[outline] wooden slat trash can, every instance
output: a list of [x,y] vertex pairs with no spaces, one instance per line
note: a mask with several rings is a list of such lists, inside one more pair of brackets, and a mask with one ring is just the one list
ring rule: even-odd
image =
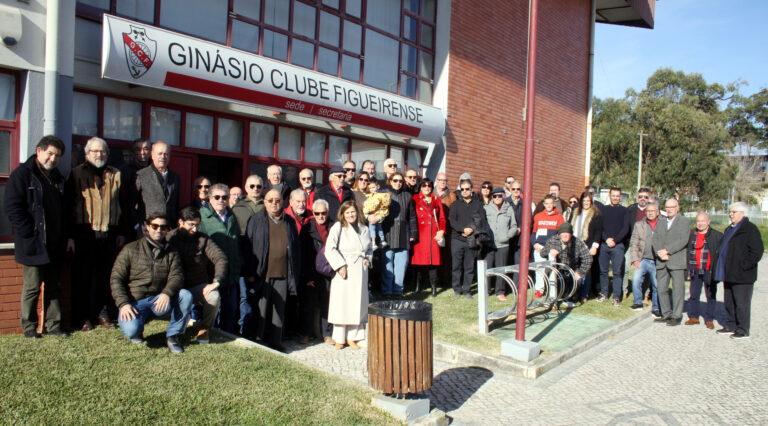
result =
[[432,317],[432,305],[426,302],[402,300],[403,301],[382,301],[369,304],[368,311],[368,368],[369,386],[387,394],[404,394],[424,391],[432,386],[433,372]]

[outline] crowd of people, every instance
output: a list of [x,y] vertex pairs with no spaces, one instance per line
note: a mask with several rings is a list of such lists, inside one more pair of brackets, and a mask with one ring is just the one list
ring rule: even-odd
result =
[[[267,167],[266,179],[254,174],[246,178],[241,190],[199,175],[193,182],[193,201],[189,206],[179,207],[181,177],[168,167],[172,148],[167,143],[138,140],[132,144],[133,160],[119,170],[107,164],[110,149],[104,140],[93,136],[85,146],[85,160],[65,178],[56,168],[65,148],[60,139],[49,135],[39,141],[35,153],[11,174],[5,192],[6,213],[14,228],[16,261],[23,266],[21,322],[25,336],[39,339],[37,309],[41,281],[45,282],[44,303],[48,333],[66,338],[59,302],[62,263],[71,255],[71,326],[85,332],[99,326],[113,329],[115,319],[124,337],[141,344],[145,324],[156,317],[168,317],[167,346],[172,353],[183,352],[181,340],[191,316],[196,318],[196,342],[207,343],[213,327],[283,350],[283,337],[295,334],[303,345],[317,337],[337,348],[356,347],[365,337],[366,309],[371,296],[398,297],[409,287],[428,298],[436,296],[442,284],[450,282],[454,297],[471,298],[477,259],[484,259],[490,267],[519,263],[521,250],[530,250],[534,261],[554,260],[574,270],[574,303],[584,303],[591,297],[618,305],[632,293],[634,310],[649,302],[656,319],[674,327],[682,322],[686,278],[692,280],[687,324],[698,324],[701,315],[707,328],[712,328],[717,284],[723,281],[728,322],[718,332],[737,338],[748,337],[752,288],[763,251],[759,230],[745,217],[746,205],[737,202],[730,207],[731,224],[723,234],[711,228],[707,213],[698,213],[694,231],[675,198],[667,199],[660,213],[660,202],[647,187],[639,190],[636,204],[621,206],[622,191],[611,187],[608,204],[601,204],[592,185],[581,194],[561,199],[559,184],[553,182],[540,202],[522,199],[522,182],[509,175],[501,187],[485,180],[477,190],[469,173],[461,174],[455,191],[449,188],[446,173],[438,173],[434,182],[412,169],[402,170],[395,159],[385,159],[383,172],[377,174],[375,161],[364,161],[359,170],[353,160],[330,169],[328,183],[317,187],[312,169],[299,171],[299,188],[290,188],[278,164]],[[522,213],[528,207],[532,213],[531,247],[520,247]],[[536,273],[534,298],[553,299],[556,290]],[[497,278],[490,291],[502,301],[510,290]],[[703,288],[708,306],[701,310],[698,301]],[[635,271],[629,286],[628,274],[630,265]]]

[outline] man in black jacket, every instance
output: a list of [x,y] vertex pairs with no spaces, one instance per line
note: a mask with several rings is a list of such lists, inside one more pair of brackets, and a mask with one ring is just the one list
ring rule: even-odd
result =
[[472,298],[470,287],[473,278],[475,262],[480,250],[471,248],[468,243],[468,237],[478,231],[477,220],[485,221],[485,215],[482,202],[478,196],[472,192],[472,182],[467,179],[461,181],[459,187],[461,198],[451,205],[449,216],[451,231],[452,279],[452,285],[454,292],[454,298],[462,295],[467,298]]
[[300,255],[298,237],[295,225],[286,219],[282,207],[282,200],[279,192],[273,188],[265,196],[265,213],[256,213],[249,219],[246,234],[251,246],[245,253],[245,279],[250,299],[255,299],[256,303],[252,302],[251,306],[258,305],[259,316],[254,328],[252,318],[245,318],[243,334],[248,335],[252,334],[268,343],[272,348],[284,352],[286,348],[282,347],[282,332],[284,321],[286,299],[288,294],[297,295],[297,283],[300,272]]
[[737,201],[729,209],[729,217],[732,224],[725,229],[715,271],[715,280],[724,282],[724,300],[728,318],[726,325],[717,332],[721,334],[730,334],[733,339],[749,338],[751,301],[754,283],[757,279],[757,265],[763,255],[764,247],[759,229],[745,217],[746,211],[746,204]]
[[38,142],[35,154],[13,171],[6,184],[4,201],[5,212],[14,230],[15,260],[23,266],[23,283],[20,314],[22,327],[25,337],[32,338],[42,337],[37,332],[38,321],[37,310],[41,283],[45,281],[44,296],[44,311],[46,315],[46,325],[49,334],[65,338],[69,335],[61,329],[60,288],[61,264],[64,251],[63,206],[64,179],[57,167],[66,147],[61,140],[55,136],[50,135],[44,137]]
[[716,304],[717,283],[712,272],[715,270],[723,234],[711,228],[709,216],[703,212],[696,215],[696,231],[691,232],[688,245],[688,266],[690,277],[688,312],[689,319],[684,323],[688,325],[699,324],[699,298],[703,286],[707,300],[707,308],[702,314],[707,328],[714,329],[714,312]]
[[314,199],[322,199],[329,203],[329,208],[328,213],[330,218],[336,218],[338,210],[342,203],[348,200],[354,200],[354,195],[349,187],[344,184],[345,170],[338,166],[334,166],[329,173],[329,184],[316,189]]

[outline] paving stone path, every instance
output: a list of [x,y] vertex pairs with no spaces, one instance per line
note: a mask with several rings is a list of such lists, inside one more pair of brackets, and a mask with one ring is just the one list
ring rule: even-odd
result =
[[[760,278],[756,284],[752,302],[751,338],[737,341],[707,329],[703,325],[670,327],[661,324],[644,321],[563,364],[533,381],[501,374],[476,366],[459,366],[435,362],[433,387],[426,393],[433,406],[447,413],[453,424],[547,424],[669,424],[673,425],[746,424],[768,424],[768,308],[768,256],[759,266]],[[366,383],[366,350],[336,349],[326,344],[302,346],[291,342],[289,357],[337,375]],[[725,308],[719,302],[718,321],[724,322]],[[722,284],[717,298],[722,301]]]

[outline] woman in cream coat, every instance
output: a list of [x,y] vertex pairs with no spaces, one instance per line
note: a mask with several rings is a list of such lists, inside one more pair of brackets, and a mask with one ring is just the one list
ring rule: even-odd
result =
[[345,341],[353,349],[359,348],[356,342],[365,339],[365,324],[367,317],[368,293],[368,271],[370,267],[372,254],[371,240],[361,214],[354,201],[350,200],[343,203],[339,209],[337,222],[330,229],[325,248],[325,254],[331,268],[337,272],[331,282],[329,301],[328,322],[333,324],[332,338],[337,349],[343,348]]

